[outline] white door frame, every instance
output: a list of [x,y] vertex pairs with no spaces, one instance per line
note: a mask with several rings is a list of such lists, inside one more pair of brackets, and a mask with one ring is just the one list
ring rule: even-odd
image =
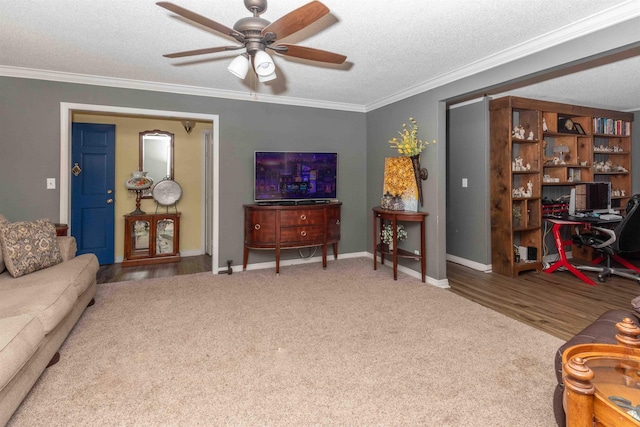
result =
[[69,174],[71,167],[71,128],[73,111],[112,113],[142,116],[194,119],[212,122],[213,156],[213,167],[211,171],[213,183],[213,239],[212,272],[218,275],[219,265],[219,205],[218,201],[219,193],[219,115],[195,113],[111,106],[60,102],[60,222],[69,224],[70,214],[70,206],[71,182]]
[[212,198],[216,196],[213,190],[212,174],[206,174],[206,172],[214,168],[213,163],[213,159],[214,147],[212,129],[206,129],[202,131],[202,169],[204,172],[201,199],[203,201],[201,214],[203,219],[203,249],[205,254],[213,255],[213,236],[211,224],[213,223],[213,216],[212,209],[214,204]]

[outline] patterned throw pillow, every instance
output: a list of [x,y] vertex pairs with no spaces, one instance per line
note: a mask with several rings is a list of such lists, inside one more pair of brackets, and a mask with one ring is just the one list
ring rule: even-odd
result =
[[56,230],[54,224],[49,220],[44,219],[31,222],[20,222],[0,224],[0,243],[6,268],[13,277],[19,277],[26,274],[61,263],[62,259],[56,238]]
[[[4,272],[5,270],[5,265],[3,261],[3,258],[1,244],[0,246],[0,273]],[[0,215],[0,227],[6,223],[10,222],[1,214]]]

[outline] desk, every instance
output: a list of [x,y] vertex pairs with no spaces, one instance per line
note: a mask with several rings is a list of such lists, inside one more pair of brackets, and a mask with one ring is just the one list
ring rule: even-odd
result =
[[609,220],[595,221],[592,219],[586,220],[582,220],[579,218],[573,217],[570,219],[547,218],[543,218],[553,224],[552,231],[556,248],[560,259],[543,271],[547,273],[551,273],[562,267],[565,268],[586,283],[595,287],[596,283],[590,279],[568,261],[564,247],[574,244],[573,243],[572,239],[567,240],[563,240],[561,234],[561,228],[564,226],[579,225],[588,228],[592,225],[614,224],[620,221],[618,220]]
[[[398,258],[409,258],[421,261],[421,268],[422,282],[425,283],[426,269],[426,240],[425,233],[427,212],[419,212],[397,211],[387,210],[380,207],[373,207],[373,258],[374,270],[378,269],[376,256],[380,252],[381,264],[384,264],[384,260],[385,254],[391,256],[393,262],[394,280],[397,280],[397,266]],[[384,219],[392,222],[392,230],[397,230],[397,222],[420,222],[420,253],[417,254],[398,248],[397,241],[397,233],[393,232],[393,251],[386,250],[378,241],[380,238],[380,234],[378,230],[378,219],[381,231]]]

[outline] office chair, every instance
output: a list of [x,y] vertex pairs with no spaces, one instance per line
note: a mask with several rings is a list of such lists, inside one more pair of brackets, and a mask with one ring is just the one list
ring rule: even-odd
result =
[[[620,256],[620,254],[640,253],[640,194],[636,194],[629,201],[626,208],[626,214],[622,221],[613,229],[591,226],[590,231],[582,234],[576,229],[577,234],[573,236],[573,242],[579,247],[590,246],[602,253],[602,257],[594,261],[594,263],[605,260],[607,265],[602,267],[590,266],[575,266],[580,270],[598,272],[598,281],[603,282],[611,275],[616,275],[634,280],[640,285],[640,268],[636,267]],[[627,268],[614,268],[610,266],[613,259]]]

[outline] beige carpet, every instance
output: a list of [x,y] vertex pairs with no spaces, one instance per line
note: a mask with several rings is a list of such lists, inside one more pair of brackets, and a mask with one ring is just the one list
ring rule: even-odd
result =
[[271,269],[217,276],[206,274],[99,285],[96,304],[87,310],[61,350],[61,362],[46,371],[10,422],[10,426],[266,426],[348,425],[353,426],[554,426],[552,399],[554,385],[553,356],[561,340],[450,293],[400,273],[396,282],[387,266],[374,272],[369,258],[332,261],[324,272],[320,263],[282,268],[278,278]]

